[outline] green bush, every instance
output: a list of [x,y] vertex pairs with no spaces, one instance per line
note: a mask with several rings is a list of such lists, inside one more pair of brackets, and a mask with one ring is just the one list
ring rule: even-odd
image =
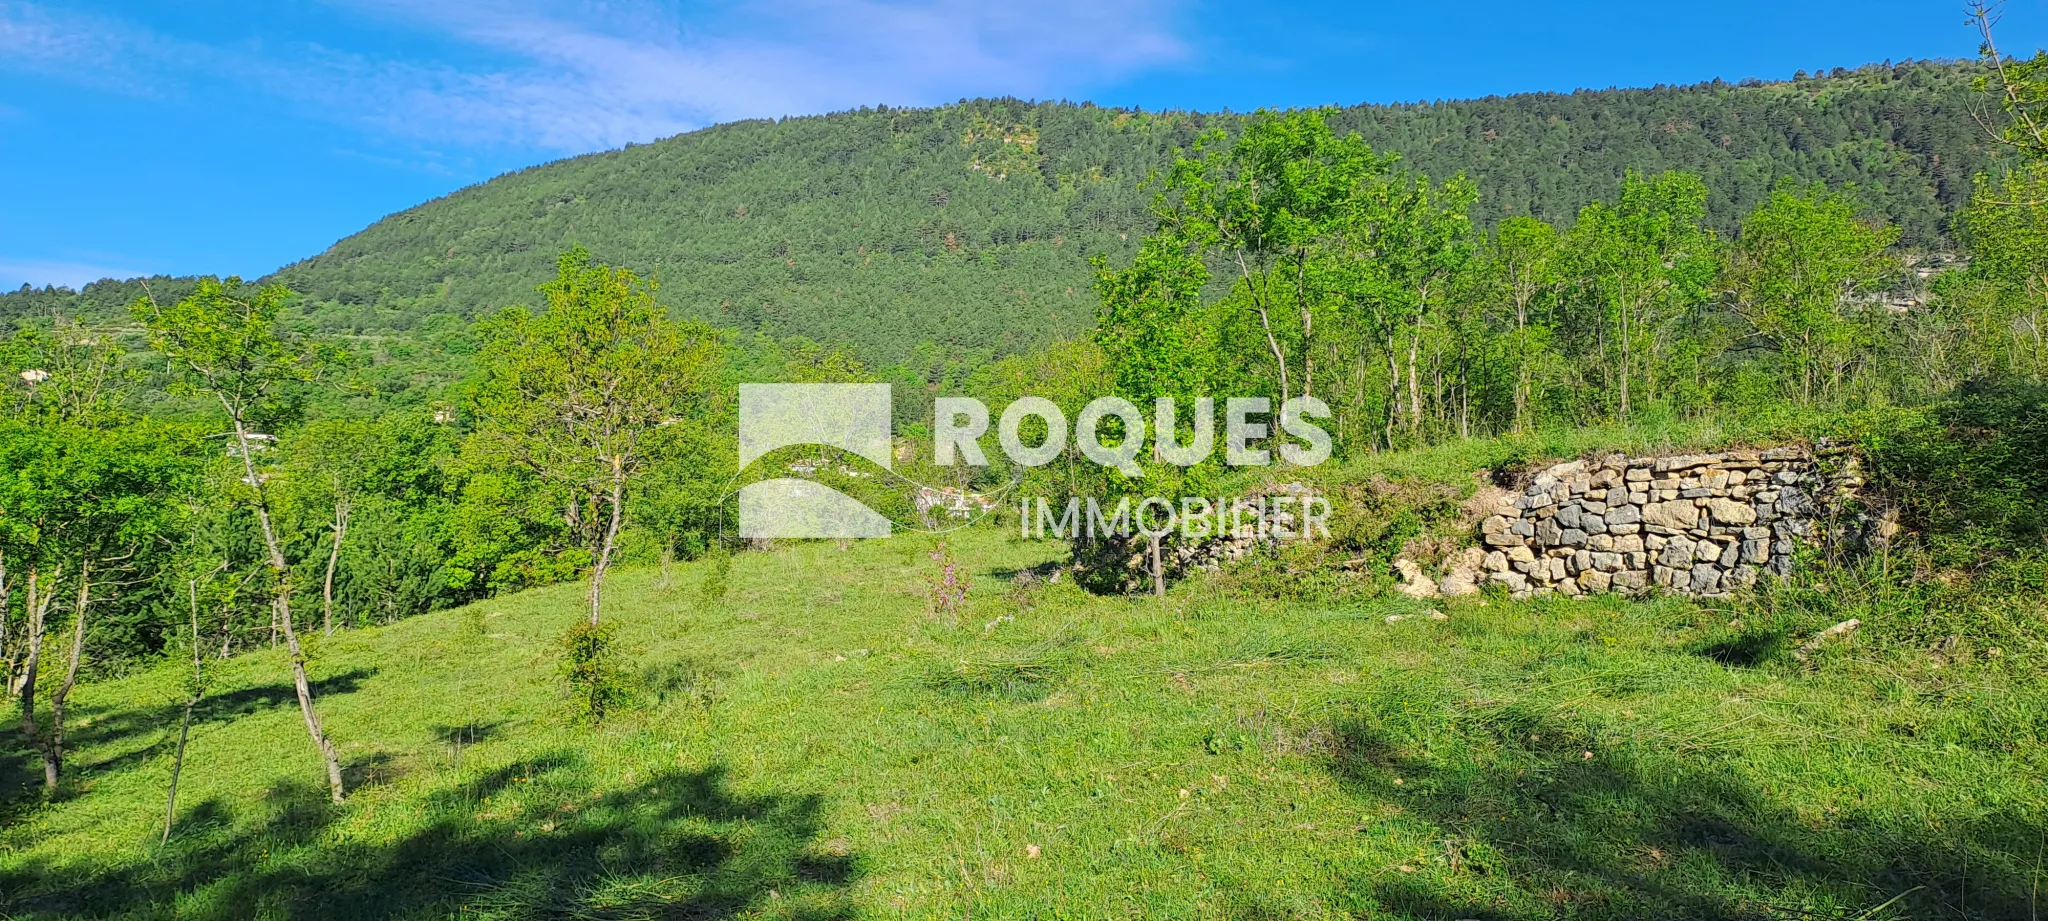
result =
[[723,601],[730,587],[730,575],[733,561],[732,554],[721,544],[714,544],[706,554],[703,579],[701,586],[702,599],[705,604],[712,605]]
[[617,666],[612,646],[614,635],[609,625],[580,621],[558,641],[563,657],[559,670],[570,689],[572,701],[578,719],[594,724],[602,723],[605,718],[628,702],[628,683]]
[[1901,524],[1922,536],[1938,565],[1981,567],[2006,556],[2041,553],[2048,525],[2048,423],[2048,385],[2032,381],[1996,380],[1969,383],[1950,399],[1922,413],[1900,414],[1875,425],[1861,437],[1871,464],[1876,492],[1897,503]]

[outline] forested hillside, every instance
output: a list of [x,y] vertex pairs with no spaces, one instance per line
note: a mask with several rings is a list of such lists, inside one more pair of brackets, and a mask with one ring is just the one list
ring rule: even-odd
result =
[[[742,122],[527,169],[391,216],[274,277],[304,294],[316,323],[332,333],[409,329],[436,313],[472,317],[506,304],[527,303],[563,248],[581,242],[599,259],[658,277],[672,310],[722,326],[851,344],[874,366],[908,363],[930,377],[932,362],[1018,352],[1088,328],[1096,311],[1085,260],[1096,253],[1126,260],[1152,222],[1146,179],[1205,131],[1238,126],[1236,115],[1129,112],[1079,104],[975,100],[935,109],[876,109],[786,120]],[[1908,63],[1773,84],[1710,84],[1343,109],[1330,120],[1433,178],[1465,172],[1478,186],[1474,220],[1484,228],[1514,214],[1567,223],[1588,202],[1613,196],[1626,169],[1691,171],[1706,180],[1708,225],[1725,235],[1784,177],[1858,187],[1858,199],[1900,227],[1904,246],[1943,246],[1952,216],[1996,154],[1974,112],[1984,104],[1968,85],[1972,64]],[[134,285],[103,285],[77,303],[63,291],[0,294],[0,316],[118,312]]]

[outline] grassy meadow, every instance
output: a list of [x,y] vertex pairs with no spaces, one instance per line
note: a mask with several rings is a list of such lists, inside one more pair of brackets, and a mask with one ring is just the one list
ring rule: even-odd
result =
[[[11,918],[1189,918],[1245,919],[2036,918],[2048,815],[2048,698],[2028,649],[1925,652],[1871,641],[1896,629],[1882,596],[1845,584],[1729,602],[1469,598],[1426,603],[1369,592],[1291,598],[1215,578],[1177,584],[1166,599],[1091,597],[1064,580],[1033,586],[1017,574],[1064,558],[1065,548],[984,527],[949,536],[973,586],[956,616],[933,613],[934,536],[795,544],[734,557],[723,598],[708,597],[706,562],[622,570],[608,593],[634,700],[600,728],[575,724],[557,672],[557,639],[584,614],[582,585],[565,584],[312,641],[319,707],[350,774],[351,801],[330,807],[277,650],[224,661],[196,713],[173,836],[158,846],[186,668],[175,663],[79,688],[73,705],[72,788],[50,805],[26,793],[40,769],[24,745],[8,744],[4,780],[21,788],[0,831],[0,915]],[[1863,631],[1802,661],[1781,654],[1783,635],[1749,629],[1813,598],[1846,593],[1866,620]],[[1359,476],[1409,473],[1469,485],[1478,447],[1391,459]]]

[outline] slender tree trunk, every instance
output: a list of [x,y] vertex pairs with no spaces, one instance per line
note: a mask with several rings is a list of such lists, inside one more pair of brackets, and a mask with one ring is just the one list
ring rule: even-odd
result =
[[1273,332],[1267,309],[1262,304],[1258,309],[1262,327],[1271,353],[1275,359],[1278,370],[1278,380],[1280,391],[1280,398],[1283,402],[1290,394],[1290,380],[1285,355]]
[[256,495],[255,509],[273,577],[273,614],[275,626],[282,630],[287,646],[296,694],[309,735],[325,763],[332,801],[339,803],[344,799],[343,777],[335,747],[325,734],[315,708],[313,695],[307,676],[304,654],[291,619],[291,596],[290,569],[271,519],[262,482],[255,469],[247,431],[239,415],[232,414],[248,480]]
[[333,537],[323,583],[323,634],[331,637],[334,629],[333,619],[334,599],[333,589],[339,554],[349,526],[352,504],[347,498],[339,498],[336,503],[334,520],[332,526]]
[[193,712],[203,692],[203,686],[196,587],[197,579],[188,583],[192,648],[193,684],[183,709],[178,742],[175,749],[173,768],[168,788],[165,822],[159,846],[166,844],[174,826],[178,788],[189,735],[189,729]]
[[5,563],[4,551],[0,551],[0,687],[5,687],[11,694],[17,648],[9,643],[11,620],[11,585],[8,579]]
[[610,564],[617,535],[622,523],[623,492],[625,477],[622,457],[613,459],[613,476],[608,498],[610,506],[610,516],[601,543],[600,551],[594,564],[589,594],[590,612],[590,624],[597,625],[600,618],[602,584]]
[[[29,575],[27,595],[27,627],[25,660],[19,689],[22,730],[30,745],[41,746],[41,735],[34,712],[40,657],[45,621],[51,590],[41,584],[39,571],[32,567]],[[51,583],[57,582],[58,573],[53,573]]]
[[1389,373],[1389,389],[1387,418],[1385,436],[1388,449],[1392,450],[1394,446],[1394,434],[1401,416],[1401,392],[1402,380],[1399,368],[1398,351],[1396,343],[1396,334],[1390,326],[1387,336],[1386,350]]
[[1253,276],[1240,251],[1237,258],[1241,276],[1247,283],[1247,291],[1252,296],[1270,352],[1275,358],[1279,382],[1279,398],[1283,403],[1290,394],[1290,380],[1284,352],[1274,333],[1266,299],[1261,297],[1253,280]]
[[1422,410],[1417,363],[1422,329],[1419,316],[1411,335],[1408,359],[1409,422],[1411,435],[1419,435],[1421,430]]
[[1162,535],[1155,534],[1150,536],[1150,552],[1155,596],[1163,599],[1166,593],[1164,580],[1161,547],[1162,541]]
[[1516,302],[1516,323],[1515,352],[1517,360],[1515,384],[1513,398],[1511,430],[1518,434],[1523,433],[1529,397],[1530,376],[1529,371],[1530,359],[1527,342],[1527,307],[1529,299],[1527,294],[1518,291]]
[[1630,385],[1632,374],[1632,334],[1630,328],[1630,309],[1624,305],[1621,312],[1621,323],[1620,344],[1621,354],[1619,384],[1619,409],[1620,421],[1626,424],[1630,416]]
[[[1300,312],[1303,338],[1302,353],[1304,364],[1302,397],[1312,396],[1313,374],[1313,316],[1305,278],[1307,257],[1305,249],[1298,249],[1294,257],[1296,264],[1296,297]],[[1289,395],[1282,393],[1283,402]]]
[[75,686],[82,662],[82,651],[90,605],[91,571],[89,564],[83,564],[80,571],[73,630],[64,681],[56,688],[51,697],[51,722],[47,739],[43,749],[43,760],[46,792],[54,794],[60,781],[63,755],[64,713],[68,696]]

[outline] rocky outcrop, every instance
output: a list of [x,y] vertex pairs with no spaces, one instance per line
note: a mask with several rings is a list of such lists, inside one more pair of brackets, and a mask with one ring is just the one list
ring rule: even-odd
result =
[[1640,593],[1655,589],[1694,596],[1721,597],[1755,584],[1762,577],[1790,572],[1800,541],[1814,535],[1817,523],[1863,485],[1856,457],[1845,449],[1823,443],[1811,449],[1792,447],[1639,458],[1616,455],[1564,463],[1540,472],[1480,525],[1482,578],[1520,597],[1543,594]]

